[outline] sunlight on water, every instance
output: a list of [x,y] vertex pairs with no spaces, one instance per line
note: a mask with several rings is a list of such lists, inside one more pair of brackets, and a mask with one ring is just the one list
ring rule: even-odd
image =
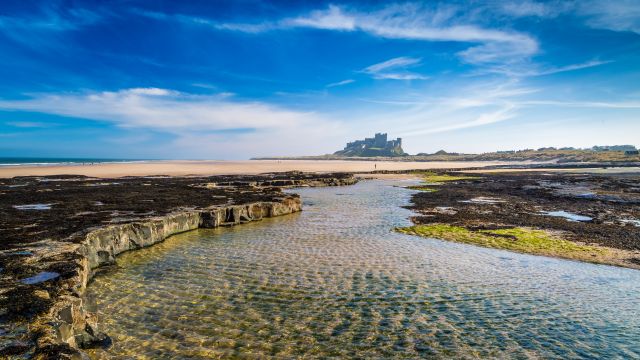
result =
[[335,357],[388,358],[451,357],[462,358],[483,357],[550,358],[600,357],[640,358],[640,271],[538,257],[392,233],[392,227],[409,225],[410,212],[398,206],[407,205],[411,192],[390,181],[366,181],[350,187],[299,189],[306,206],[302,213],[224,229],[200,230],[179,235],[151,248],[123,255],[118,261],[120,268],[96,279],[88,288],[87,300],[96,303],[102,329],[114,338],[111,349],[91,351],[93,358],[257,358]]

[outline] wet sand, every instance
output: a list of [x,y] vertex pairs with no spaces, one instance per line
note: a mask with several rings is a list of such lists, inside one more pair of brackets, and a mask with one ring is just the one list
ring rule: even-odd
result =
[[315,172],[367,172],[377,170],[385,170],[394,171],[416,169],[453,169],[472,168],[507,164],[511,163],[483,161],[473,162],[406,162],[384,161],[379,162],[367,161],[345,161],[333,160],[329,161],[315,160],[267,160],[221,161],[214,160],[202,161],[193,161],[179,160],[177,161],[158,161],[123,163],[103,163],[91,165],[11,166],[0,167],[0,178],[8,178],[16,176],[79,175],[107,178],[130,176],[140,176],[161,175],[178,176],[197,175],[201,176],[218,175],[247,175],[274,172],[294,171]]

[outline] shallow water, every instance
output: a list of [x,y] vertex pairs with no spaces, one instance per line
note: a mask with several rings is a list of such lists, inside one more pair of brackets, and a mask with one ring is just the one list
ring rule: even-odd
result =
[[13,205],[14,208],[20,210],[50,210],[53,204],[29,204],[25,205]]
[[591,217],[586,216],[572,213],[564,211],[560,210],[562,211],[551,211],[543,212],[544,216],[545,215],[556,217],[562,217],[568,219],[566,220],[575,221],[587,222],[593,220]]
[[302,213],[224,229],[200,230],[179,235],[148,249],[125,254],[118,260],[120,268],[98,278],[88,287],[88,299],[96,302],[102,329],[112,336],[114,344],[108,351],[96,350],[90,354],[96,358],[286,358],[358,357],[362,358],[477,357],[542,358],[640,358],[640,271],[532,256],[392,233],[392,227],[409,225],[410,211],[398,207],[407,203],[411,192],[390,181],[365,181],[350,187],[299,189],[306,206]]

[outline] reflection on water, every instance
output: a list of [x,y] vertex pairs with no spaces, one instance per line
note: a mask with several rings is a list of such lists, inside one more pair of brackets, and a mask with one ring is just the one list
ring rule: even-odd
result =
[[388,181],[366,181],[350,187],[295,190],[305,199],[305,212],[232,228],[196,231],[179,235],[148,249],[125,254],[118,260],[121,268],[98,278],[88,288],[88,298],[96,302],[102,327],[115,342],[110,350],[95,350],[90,354],[96,358],[199,358],[238,357],[242,358],[349,357],[374,358],[463,357],[569,358],[584,357],[640,358],[640,271],[524,255],[393,233],[392,227],[408,225],[409,211],[398,207],[407,203],[411,192]]

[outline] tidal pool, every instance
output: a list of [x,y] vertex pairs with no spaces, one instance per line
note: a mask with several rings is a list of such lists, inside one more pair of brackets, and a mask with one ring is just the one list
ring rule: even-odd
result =
[[411,212],[400,207],[407,204],[412,191],[396,186],[399,182],[370,180],[349,187],[297,189],[304,201],[304,212],[231,228],[195,231],[178,235],[150,248],[125,254],[118,259],[119,268],[96,278],[87,289],[87,301],[95,303],[102,330],[114,338],[111,349],[90,351],[93,358],[201,359],[206,358],[453,358],[640,358],[640,271],[527,255],[393,233],[392,227],[410,225]]

